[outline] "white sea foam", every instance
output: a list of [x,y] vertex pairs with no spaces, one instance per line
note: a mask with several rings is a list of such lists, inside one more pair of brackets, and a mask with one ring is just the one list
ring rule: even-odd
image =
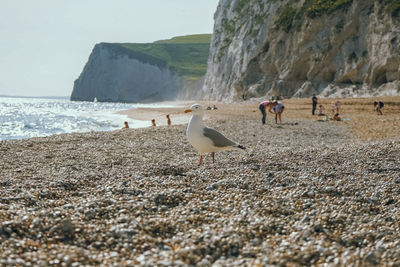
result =
[[123,122],[126,121],[131,125],[137,128],[150,126],[150,122],[131,120],[125,115],[118,114],[115,112],[138,107],[169,107],[172,105],[144,104],[110,103],[94,102],[72,102],[65,98],[31,98],[9,97],[0,97],[0,140],[17,139],[46,136],[54,134],[77,132],[100,131],[109,131],[119,129],[123,127]]

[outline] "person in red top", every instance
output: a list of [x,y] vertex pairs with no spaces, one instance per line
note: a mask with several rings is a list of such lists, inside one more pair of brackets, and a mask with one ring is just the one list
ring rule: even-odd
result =
[[275,113],[271,111],[274,106],[274,103],[270,101],[265,101],[260,103],[259,108],[262,114],[262,124],[265,124],[266,122],[266,109],[271,113]]

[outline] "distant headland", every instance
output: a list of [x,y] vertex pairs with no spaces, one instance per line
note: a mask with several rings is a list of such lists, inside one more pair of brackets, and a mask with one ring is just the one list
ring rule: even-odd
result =
[[71,100],[80,101],[92,101],[96,99],[100,102],[150,102],[172,100],[179,98],[185,98],[193,96],[202,86],[207,67],[211,34],[200,34],[177,37],[167,40],[163,40],[152,43],[100,43],[95,46],[84,69],[74,84]]

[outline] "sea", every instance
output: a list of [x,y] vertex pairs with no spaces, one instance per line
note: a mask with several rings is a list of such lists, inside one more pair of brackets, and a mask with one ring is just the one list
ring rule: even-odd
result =
[[0,140],[25,139],[35,137],[42,137],[57,134],[79,132],[102,131],[112,131],[117,129],[121,129],[124,125],[124,121],[128,121],[131,128],[138,128],[150,126],[151,122],[128,119],[127,115],[117,114],[118,111],[142,107],[173,107],[170,105],[164,105],[159,103],[149,104],[135,104],[119,103],[97,102],[79,102],[71,101],[66,97],[7,97],[2,96],[0,99]]

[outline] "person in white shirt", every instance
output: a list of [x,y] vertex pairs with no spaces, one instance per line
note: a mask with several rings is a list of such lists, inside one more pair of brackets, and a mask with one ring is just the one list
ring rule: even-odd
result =
[[285,107],[284,106],[281,102],[276,102],[278,101],[274,102],[274,105],[273,110],[275,114],[275,120],[276,124],[279,118],[279,122],[282,123],[282,120],[281,116],[283,112]]

